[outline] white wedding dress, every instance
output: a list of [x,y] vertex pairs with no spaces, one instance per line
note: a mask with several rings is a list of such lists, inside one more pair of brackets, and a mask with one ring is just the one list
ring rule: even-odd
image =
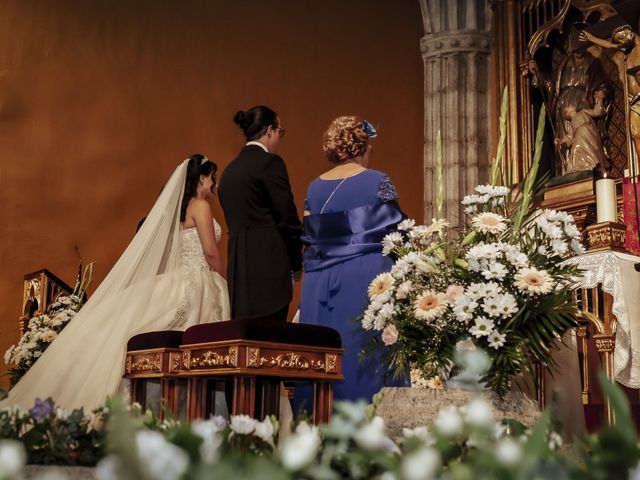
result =
[[[226,281],[216,272],[212,271],[205,259],[199,237],[195,228],[182,229],[179,222],[180,206],[186,173],[186,160],[170,179],[139,232],[108,275],[90,299],[10,392],[8,397],[0,403],[0,407],[15,405],[24,408],[32,407],[36,398],[45,399],[51,397],[57,405],[65,409],[84,407],[86,413],[104,404],[107,397],[118,392],[121,387],[127,340],[138,333],[161,330],[184,330],[194,324],[228,320],[230,313]],[[221,227],[214,221],[217,242],[221,236]]]

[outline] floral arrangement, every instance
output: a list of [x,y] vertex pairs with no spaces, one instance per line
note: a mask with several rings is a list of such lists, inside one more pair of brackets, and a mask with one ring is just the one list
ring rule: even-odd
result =
[[60,295],[49,307],[46,313],[34,317],[29,320],[26,330],[17,344],[11,346],[4,355],[5,364],[13,365],[9,370],[11,386],[15,385],[56,338],[65,326],[71,321],[82,306],[86,298],[85,292],[92,278],[93,263],[90,263],[78,280],[73,292],[69,295]]
[[416,225],[413,220],[405,220],[398,225],[398,231],[388,234],[383,241],[383,254],[391,255],[397,260],[391,271],[377,276],[371,283],[368,291],[370,302],[362,319],[362,328],[379,331],[379,340],[386,345],[394,368],[401,373],[412,367],[419,369],[425,379],[451,372],[457,343],[466,342],[469,348],[479,347],[489,352],[493,364],[481,381],[501,395],[508,391],[514,378],[525,371],[533,373],[533,361],[550,368],[553,364],[552,350],[563,334],[576,325],[577,310],[572,301],[572,288],[576,283],[576,268],[563,262],[584,252],[578,230],[571,216],[563,212],[535,208],[535,200],[541,192],[542,182],[535,182],[540,157],[544,122],[544,110],[540,115],[534,162],[520,192],[514,192],[508,187],[496,185],[498,161],[494,163],[491,184],[477,186],[475,194],[465,196],[462,202],[466,216],[462,234],[456,235],[445,220],[435,220],[429,225]]

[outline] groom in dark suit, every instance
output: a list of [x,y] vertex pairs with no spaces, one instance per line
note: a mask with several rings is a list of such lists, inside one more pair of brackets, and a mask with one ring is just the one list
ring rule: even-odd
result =
[[267,107],[259,106],[237,113],[233,121],[243,130],[247,143],[236,158],[225,169],[219,181],[218,194],[229,231],[228,256],[228,283],[232,319],[264,317],[271,317],[286,321],[288,308],[293,292],[293,280],[299,280],[302,272],[301,243],[300,239],[302,228],[294,202],[286,167],[282,158],[275,154],[284,132],[277,114]]

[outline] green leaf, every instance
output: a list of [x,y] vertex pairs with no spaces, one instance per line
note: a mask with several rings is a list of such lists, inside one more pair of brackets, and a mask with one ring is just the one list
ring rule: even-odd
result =
[[[493,160],[490,182],[491,185],[496,185],[498,181],[498,178],[501,172],[501,164],[504,153],[504,148],[506,137],[506,130],[508,107],[508,88],[506,85],[503,90],[503,91],[499,121],[499,138],[496,156]],[[507,184],[506,179],[503,177],[503,184]]]
[[436,219],[444,218],[444,186],[443,169],[442,146],[441,130],[438,130],[436,135],[435,156],[435,164],[436,210]]

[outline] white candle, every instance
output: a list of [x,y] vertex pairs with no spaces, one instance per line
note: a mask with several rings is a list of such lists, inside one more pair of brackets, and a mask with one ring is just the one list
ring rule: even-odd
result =
[[596,181],[596,219],[597,223],[608,222],[617,222],[617,205],[615,181],[610,178],[604,178]]

